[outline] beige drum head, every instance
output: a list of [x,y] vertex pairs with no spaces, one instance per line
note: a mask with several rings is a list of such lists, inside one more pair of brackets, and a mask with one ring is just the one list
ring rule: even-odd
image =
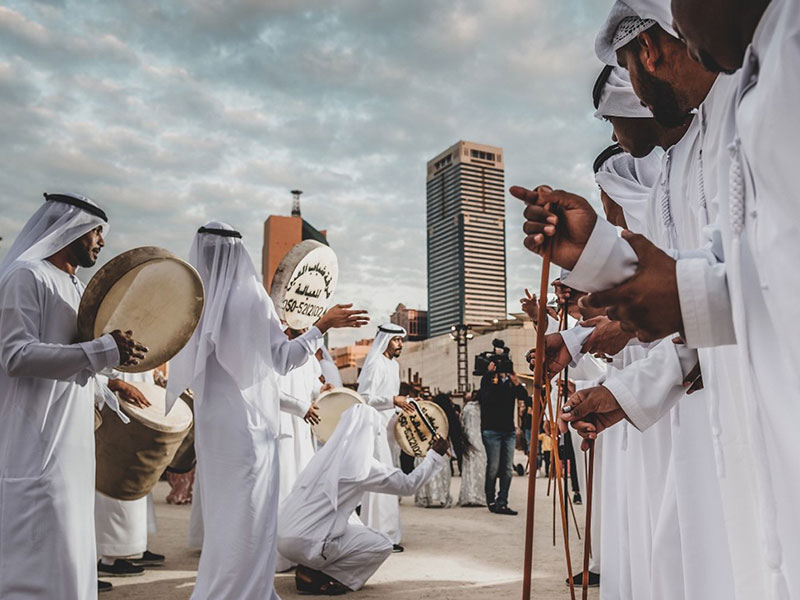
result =
[[193,419],[192,411],[188,405],[182,398],[178,398],[169,413],[165,416],[166,402],[166,390],[152,383],[142,382],[129,383],[141,391],[152,405],[144,408],[120,400],[120,408],[132,419],[155,431],[170,433],[178,433],[186,431],[192,425]]
[[[428,428],[418,414],[414,414],[402,412],[398,415],[395,426],[395,438],[402,451],[411,456],[420,457],[425,456],[435,435]],[[440,406],[431,401],[417,400],[421,410],[438,434],[443,438],[447,438],[449,433],[449,425],[446,414]]]
[[133,367],[116,367],[122,372],[145,372],[170,360],[190,339],[202,315],[204,296],[202,281],[193,267],[165,250],[157,247],[142,247],[120,254],[101,268],[88,283],[80,304],[78,318],[78,332],[82,342],[94,339],[113,330],[132,331],[135,339],[150,349],[143,362]]
[[310,327],[322,316],[331,304],[338,277],[338,258],[330,247],[314,240],[305,240],[292,248],[283,259],[276,270],[271,286],[270,294],[280,319],[284,320],[291,329],[301,330]]
[[347,388],[336,388],[321,394],[315,404],[317,405],[320,418],[320,423],[316,425],[312,426],[312,431],[317,438],[324,443],[331,437],[343,413],[353,405],[364,403],[362,398],[355,392]]

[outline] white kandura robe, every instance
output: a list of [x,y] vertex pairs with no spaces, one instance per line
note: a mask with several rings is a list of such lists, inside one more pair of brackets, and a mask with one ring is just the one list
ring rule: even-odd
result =
[[[203,532],[203,546],[193,598],[278,599],[272,583],[277,555],[275,550],[280,476],[277,438],[270,428],[264,412],[246,401],[233,380],[212,355],[207,360],[203,384],[195,389],[195,429],[199,476],[195,483],[200,492]],[[316,328],[294,340],[287,340],[276,317],[275,325],[268,334],[274,339],[284,338],[278,344],[291,344],[288,351],[276,351],[274,344],[272,353],[276,371],[280,373],[303,364],[315,351],[322,336]],[[261,398],[264,404],[280,402],[278,398]]]
[[97,597],[94,515],[95,454],[94,447],[94,403],[97,390],[93,374],[118,364],[120,355],[110,334],[89,342],[75,344],[77,313],[83,288],[79,280],[43,260],[13,265],[0,282],[0,475],[0,597],[5,600],[30,599],[89,600]]
[[[321,387],[320,379],[321,369],[317,360],[312,358],[302,365],[279,378],[281,412],[280,419],[280,436],[278,442],[280,465],[280,485],[279,502],[283,502],[284,498],[289,494],[298,476],[313,457],[315,449],[310,425],[303,418],[318,395]],[[282,572],[296,566],[279,554],[276,568],[277,572]]]
[[[137,556],[143,553],[147,548],[148,533],[150,520],[148,506],[152,500],[151,493],[136,500],[129,501],[112,498],[96,490],[95,495],[95,520],[97,551],[98,556],[109,559],[122,557],[124,558]],[[116,372],[110,377],[120,379],[129,383],[140,382],[154,383],[152,371],[144,373],[130,373]]]
[[[413,494],[424,485],[441,469],[446,467],[446,458],[431,450],[420,465],[407,475],[400,470],[373,458],[366,480],[359,482],[340,481],[338,489],[338,508],[334,510],[330,500],[321,488],[295,489],[282,506],[282,514],[278,543],[279,551],[294,562],[321,571],[339,581],[352,590],[360,589],[392,552],[392,541],[384,534],[363,525],[356,519],[350,518],[365,492],[393,498]],[[326,536],[320,536],[320,532],[331,532]]]
[[[685,598],[729,598],[734,596],[733,577],[726,523],[721,513],[722,495],[716,467],[710,393],[708,389],[685,397],[680,386],[683,375],[698,361],[667,339],[654,346],[651,355],[603,384],[610,389],[637,427],[645,430],[671,407],[671,464],[667,481],[675,490],[667,488],[656,525],[653,554],[653,597],[669,597],[679,578],[678,573],[659,570],[678,565],[674,559],[675,550],[680,552]],[[665,251],[692,250],[701,244],[700,228],[708,221],[705,204],[686,191],[704,182],[688,178],[692,174],[690,167],[702,161],[701,117],[697,117],[681,140],[665,153],[661,178],[655,189],[647,221],[648,237]],[[604,239],[593,232],[592,238],[575,269],[567,279],[581,289],[603,289],[625,279],[608,267],[607,258],[625,254],[618,239],[609,235]],[[724,96],[729,80],[720,80],[706,101],[713,104],[715,96]],[[597,231],[610,231],[607,223],[598,221]],[[663,360],[668,360],[673,366],[666,369]]]
[[[397,446],[390,424],[395,414],[394,397],[399,394],[400,384],[399,363],[382,355],[377,357],[370,371],[366,373],[362,371],[358,391],[367,404],[379,411],[387,430],[386,443],[381,444],[380,458],[387,467],[394,467],[393,448]],[[364,495],[361,514],[362,521],[370,528],[386,534],[394,544],[399,544],[402,538],[402,532],[398,497],[385,493],[369,492]]]

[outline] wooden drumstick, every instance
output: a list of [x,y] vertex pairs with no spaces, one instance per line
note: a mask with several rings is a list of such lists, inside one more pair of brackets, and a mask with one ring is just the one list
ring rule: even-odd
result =
[[[533,403],[534,408],[533,423],[539,423],[542,418],[540,413],[545,402],[544,393],[544,384],[545,336],[547,328],[547,315],[546,306],[550,264],[552,249],[552,242],[547,242],[543,254],[540,283],[540,287],[536,333],[536,351],[534,365],[534,377],[533,381],[535,396]],[[526,516],[526,531],[522,599],[530,600],[533,556],[533,542],[535,519],[535,504],[536,482],[535,473],[530,473],[528,481]],[[529,450],[529,456],[535,465],[538,458],[538,427],[536,438],[532,434]]]

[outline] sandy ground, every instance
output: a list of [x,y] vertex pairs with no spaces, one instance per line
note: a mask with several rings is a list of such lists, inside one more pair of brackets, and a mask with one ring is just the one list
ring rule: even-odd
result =
[[[421,509],[413,506],[413,498],[404,498],[401,505],[406,553],[392,555],[362,590],[349,596],[365,600],[434,598],[438,600],[473,600],[490,598],[501,599],[521,597],[525,519],[524,515],[527,479],[515,475],[511,490],[510,505],[521,512],[517,517],[494,515],[484,508]],[[104,600],[151,599],[189,599],[194,584],[199,553],[188,549],[186,543],[190,507],[166,505],[167,484],[161,481],[154,491],[159,530],[149,543],[149,549],[167,555],[165,567],[150,569],[142,576],[130,578],[108,578],[115,586],[111,592],[101,596]],[[537,486],[533,588],[533,597],[543,599],[571,598],[565,582],[566,570],[560,520],[558,524],[557,545],[553,547],[553,500],[546,497],[547,479],[538,479]],[[277,574],[276,589],[283,599],[302,597],[295,591],[293,574]],[[582,568],[583,545],[576,537],[572,521],[570,535],[574,570]],[[461,479],[456,476],[453,480],[453,497],[457,498]],[[575,506],[577,517],[583,523],[585,506]],[[589,598],[599,598],[595,589],[590,591]],[[575,597],[581,598],[579,588]]]

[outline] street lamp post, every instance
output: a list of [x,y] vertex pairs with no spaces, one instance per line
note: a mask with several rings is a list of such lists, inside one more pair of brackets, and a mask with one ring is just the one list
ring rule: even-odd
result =
[[468,341],[474,337],[470,330],[470,326],[462,323],[451,326],[450,336],[457,344],[457,392],[464,393],[469,390],[469,382],[468,345]]

